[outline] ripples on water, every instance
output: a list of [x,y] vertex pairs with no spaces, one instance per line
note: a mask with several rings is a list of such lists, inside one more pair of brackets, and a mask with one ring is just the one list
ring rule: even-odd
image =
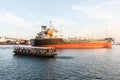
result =
[[12,50],[13,52],[12,46],[0,46],[0,80],[120,80],[120,46],[113,46],[113,48],[109,49],[63,49],[57,50],[58,55],[54,58],[42,58],[38,57],[20,56],[14,56]]

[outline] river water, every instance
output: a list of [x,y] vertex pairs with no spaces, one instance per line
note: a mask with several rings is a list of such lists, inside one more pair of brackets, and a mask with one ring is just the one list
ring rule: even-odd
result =
[[42,58],[38,57],[22,56],[16,56],[14,55],[12,46],[0,46],[0,80],[120,80],[120,46],[118,45],[114,45],[113,48],[109,49],[61,49],[57,50],[58,55],[54,58]]

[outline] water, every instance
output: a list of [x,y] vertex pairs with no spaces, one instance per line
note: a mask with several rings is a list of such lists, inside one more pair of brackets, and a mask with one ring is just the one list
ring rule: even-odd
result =
[[20,56],[15,56],[13,52],[12,52],[13,50],[11,46],[0,46],[0,80],[120,80],[120,47],[118,44],[117,46],[113,46],[113,48],[111,49],[65,49],[57,50],[58,55],[54,58],[42,58],[38,57]]

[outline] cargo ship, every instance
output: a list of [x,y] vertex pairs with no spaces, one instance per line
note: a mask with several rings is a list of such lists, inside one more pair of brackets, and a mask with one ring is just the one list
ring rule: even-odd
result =
[[37,36],[33,39],[30,40],[32,46],[43,47],[55,47],[57,49],[87,49],[102,48],[110,48],[112,47],[112,43],[113,39],[111,38],[97,39],[99,40],[93,39],[71,39],[73,38],[69,39],[63,39],[62,37],[58,37],[57,34],[59,31],[56,29],[55,28],[53,25],[52,26],[50,22],[50,26],[48,29],[47,26],[41,26],[41,30],[38,34],[37,32]]

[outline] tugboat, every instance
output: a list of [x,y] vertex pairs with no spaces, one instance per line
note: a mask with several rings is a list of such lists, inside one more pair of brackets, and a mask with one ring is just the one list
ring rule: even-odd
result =
[[57,49],[87,49],[102,48],[110,48],[112,47],[112,43],[113,39],[111,38],[106,38],[97,40],[93,40],[92,38],[92,40],[82,39],[64,39],[60,37],[57,36],[57,33],[60,32],[56,29],[55,28],[53,25],[52,26],[50,21],[50,26],[48,29],[47,26],[41,26],[41,30],[38,34],[37,32],[37,36],[33,39],[30,40],[32,46],[43,47],[55,47]]

